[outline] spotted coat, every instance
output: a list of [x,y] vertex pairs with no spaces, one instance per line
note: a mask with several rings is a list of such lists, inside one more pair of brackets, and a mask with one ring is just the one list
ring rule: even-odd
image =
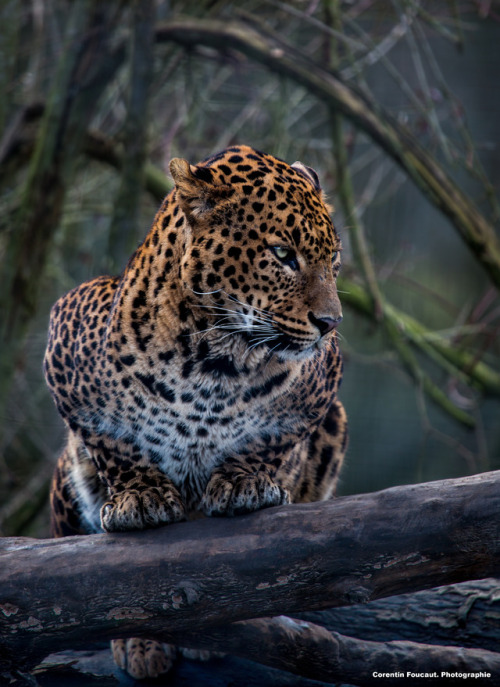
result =
[[284,503],[328,498],[334,490],[346,443],[346,415],[336,396],[342,367],[334,331],[342,316],[335,283],[340,263],[340,242],[332,224],[315,172],[300,163],[291,165],[242,145],[233,147],[195,166],[176,158],[170,165],[176,188],[165,199],[145,240],[130,260],[121,277],[100,277],[71,290],[53,306],[45,365],[46,379],[59,411],[69,429],[69,439],[56,469],[52,492],[54,534],[140,529],[180,520],[198,509],[209,515],[235,514]]

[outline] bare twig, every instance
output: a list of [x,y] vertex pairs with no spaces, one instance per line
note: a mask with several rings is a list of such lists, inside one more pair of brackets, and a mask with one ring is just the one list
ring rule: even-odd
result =
[[373,65],[382,60],[384,64],[388,63],[386,56],[392,49],[407,33],[416,15],[416,10],[404,13],[400,16],[400,20],[382,40],[377,44],[352,20],[346,17],[346,23],[362,36],[364,45],[370,45],[369,52],[349,67],[342,70],[342,77],[346,79],[350,79],[355,77],[363,71],[365,67]]

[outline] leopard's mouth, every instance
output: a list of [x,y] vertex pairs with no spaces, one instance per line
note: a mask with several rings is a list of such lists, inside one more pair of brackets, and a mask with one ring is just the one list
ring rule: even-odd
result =
[[221,330],[221,341],[228,341],[227,337],[234,335],[240,335],[244,340],[248,350],[263,349],[267,350],[271,355],[276,354],[283,358],[295,359],[310,356],[322,347],[324,337],[299,326],[291,326],[281,320],[280,316],[267,310],[246,307],[238,309],[218,305],[213,307],[214,313],[217,317],[212,331]]
[[276,328],[274,335],[263,340],[259,341],[251,331],[246,332],[244,336],[248,348],[264,347],[270,355],[277,355],[281,358],[286,359],[300,359],[312,356],[325,345],[324,337],[318,337],[313,339],[309,337],[300,338],[281,331]]
[[311,338],[305,339],[298,339],[286,334],[279,334],[274,342],[269,342],[267,345],[270,351],[277,354],[283,358],[300,359],[312,356],[325,345],[323,339],[319,337],[311,342]]
[[290,354],[290,357],[303,357],[309,355],[313,355],[323,344],[323,337],[315,331],[310,331],[304,323],[305,326],[300,326],[302,322],[296,321],[291,324],[280,321],[279,316],[273,316],[273,326],[276,332],[275,340],[269,343],[270,348],[281,354]]

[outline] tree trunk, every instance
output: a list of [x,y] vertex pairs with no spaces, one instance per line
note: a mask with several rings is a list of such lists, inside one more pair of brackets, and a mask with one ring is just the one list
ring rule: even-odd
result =
[[132,32],[129,57],[130,67],[127,102],[127,112],[122,135],[125,153],[123,157],[120,184],[115,198],[113,215],[108,239],[109,269],[111,274],[121,272],[137,243],[141,198],[143,190],[145,166],[147,157],[149,103],[154,61],[154,39],[153,24],[156,7],[152,0],[137,0],[132,6]]
[[[14,218],[1,264],[3,288],[0,292],[0,310],[4,314],[0,323],[0,399],[5,399],[16,365],[20,346],[36,308],[41,277],[61,215],[66,192],[69,185],[88,125],[100,95],[122,61],[122,48],[111,51],[109,44],[111,24],[117,19],[117,13],[109,8],[104,12],[96,0],[87,0],[73,4],[66,32],[64,50],[60,58],[51,92],[47,101],[31,158],[19,210]],[[27,111],[23,114],[25,120],[35,113]],[[8,135],[1,146],[8,145]]]

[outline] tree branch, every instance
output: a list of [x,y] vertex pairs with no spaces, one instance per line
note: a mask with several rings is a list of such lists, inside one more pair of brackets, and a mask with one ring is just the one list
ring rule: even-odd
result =
[[[462,379],[467,383],[483,392],[498,395],[500,391],[500,374],[496,371],[467,351],[458,349],[441,336],[430,331],[424,325],[414,318],[384,301],[382,304],[384,317],[391,321],[395,327],[399,328],[414,345],[452,375]],[[369,294],[363,287],[350,279],[341,276],[338,281],[343,303],[347,304],[363,315],[375,321],[377,317]],[[471,424],[466,418],[465,424]]]
[[237,22],[191,19],[158,26],[155,34],[158,41],[172,41],[190,47],[200,44],[212,47],[222,52],[232,49],[238,50],[277,73],[288,77],[301,84],[330,108],[338,110],[377,143],[399,164],[433,204],[449,218],[471,251],[496,285],[500,288],[500,244],[491,225],[466,195],[452,180],[438,162],[433,159],[409,132],[376,104],[344,82],[334,70],[327,70],[302,56],[282,41],[278,45],[248,26]]
[[160,530],[118,535],[96,535],[55,540],[0,539],[0,661],[4,670],[19,664],[30,666],[50,651],[79,647],[91,641],[120,637],[146,635],[178,643],[195,627],[200,630],[250,618],[351,604],[444,584],[495,575],[500,566],[500,471],[467,478],[390,489],[379,493],[340,498],[331,502],[288,506],[234,519],[207,519],[167,527]]
[[432,640],[433,644],[478,648],[498,652],[498,620],[500,616],[500,579],[491,578],[440,587],[434,589],[380,599],[369,603],[299,614],[299,618],[325,627],[330,631],[377,642],[403,640],[419,643],[427,643]]

